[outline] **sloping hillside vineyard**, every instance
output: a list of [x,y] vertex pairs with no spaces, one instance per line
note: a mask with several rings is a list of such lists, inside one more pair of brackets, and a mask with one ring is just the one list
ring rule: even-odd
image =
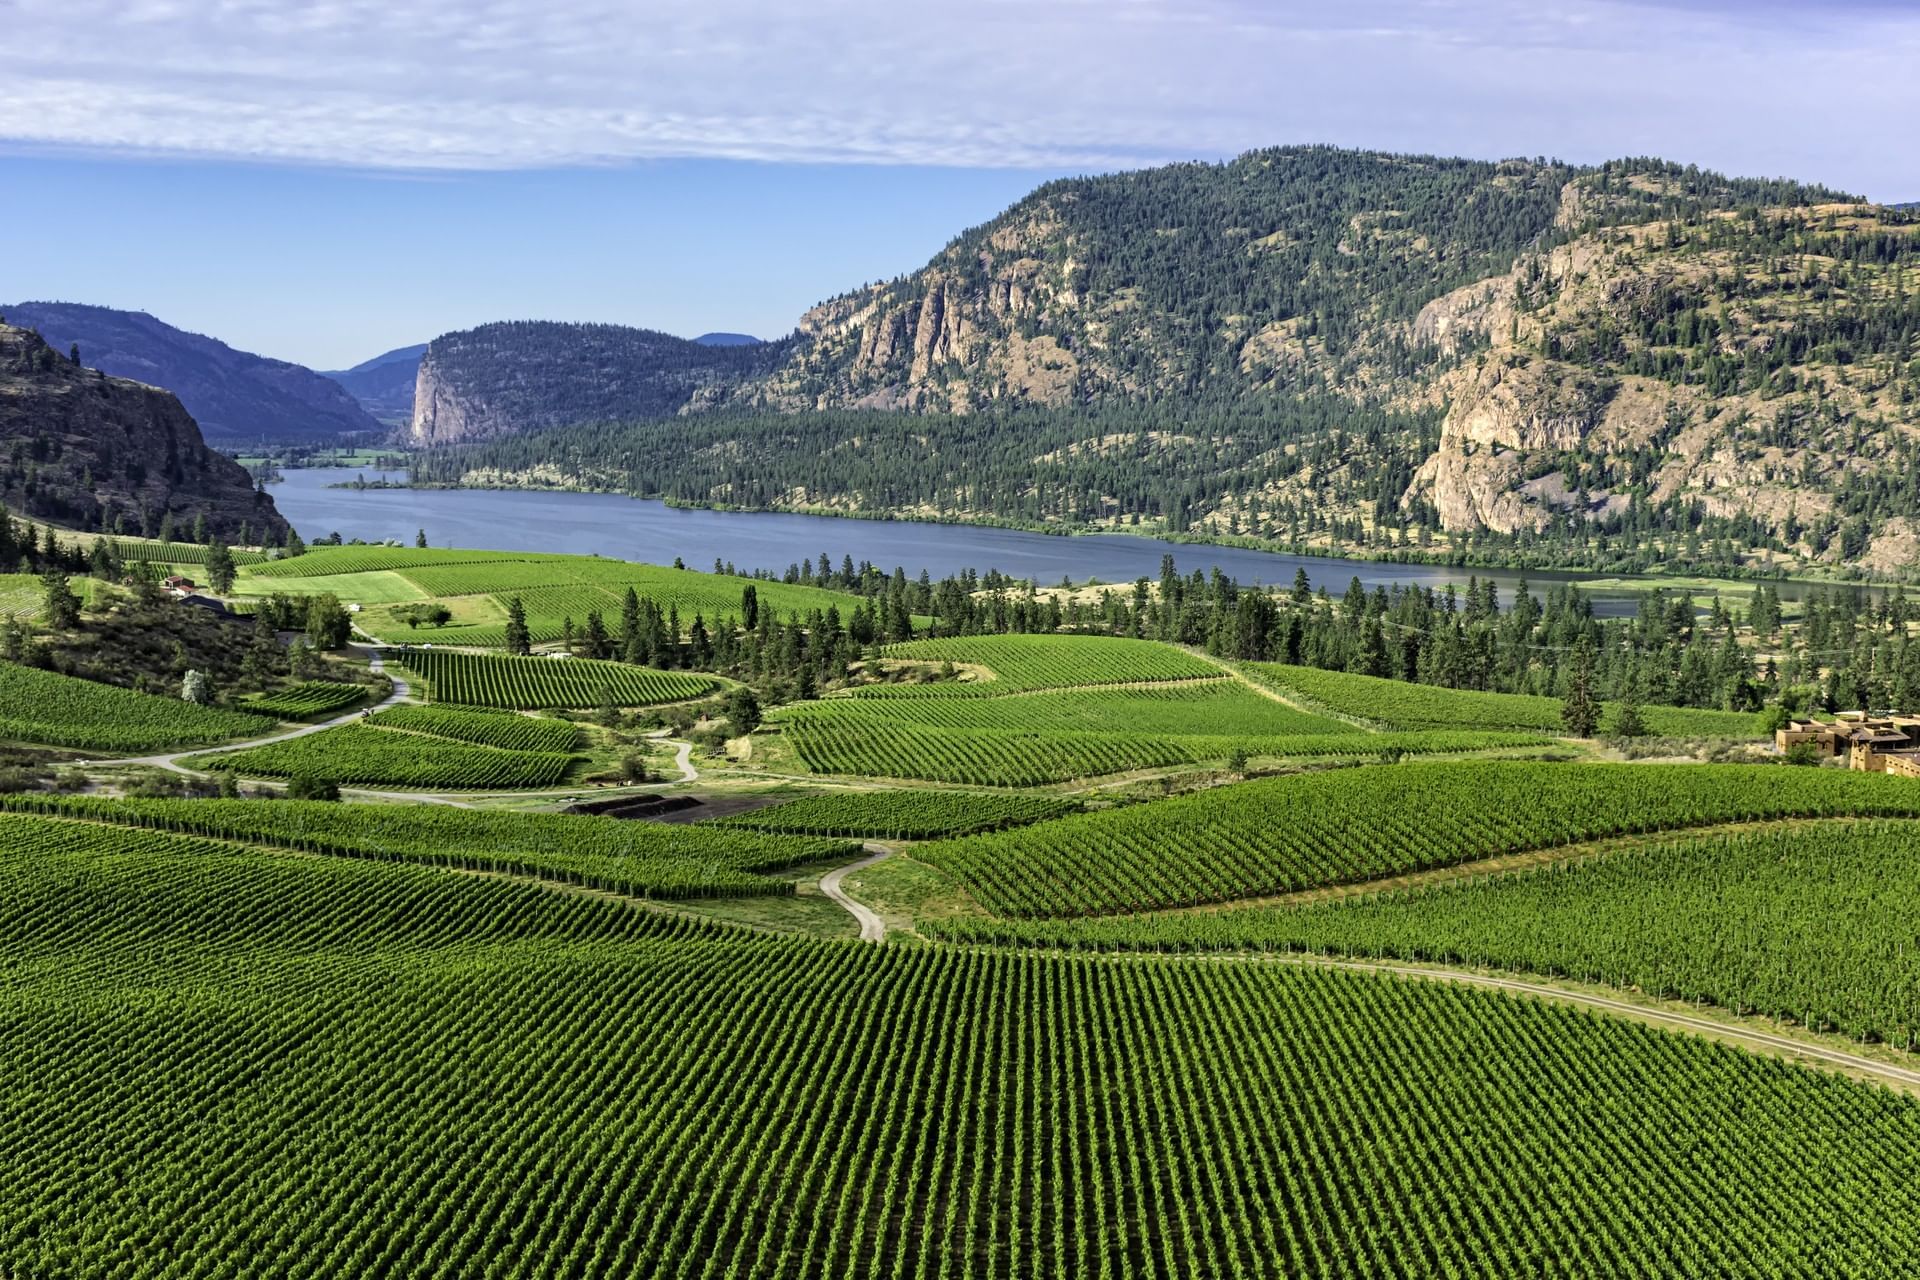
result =
[[[285,525],[269,488],[298,466],[395,468],[394,442],[214,455],[179,402],[0,322],[0,804],[0,1280],[257,1276],[765,1280],[1191,1280],[1198,1277],[1906,1277],[1920,1247],[1920,610],[1884,579],[1920,576],[1920,214],[1787,180],[1741,180],[1654,160],[1482,162],[1292,146],[1204,164],[1050,181],[913,272],[827,300],[776,342],[542,321],[490,324],[399,349],[342,375],[419,447],[408,483],[620,489],[679,502],[1224,540],[1304,554],[1252,583],[1176,566],[1109,584],[1064,536],[1048,581],[877,564],[817,549],[656,565],[585,554],[437,547],[433,499],[356,479],[333,486],[402,511],[402,534],[380,545]],[[60,307],[104,327],[101,357],[197,371],[228,439],[271,434],[235,407],[359,411],[345,389],[124,313]],[[1352,550],[1430,568],[1314,574],[1315,555]]]
[[[9,1025],[0,1071],[45,1100],[9,1109],[0,1126],[0,1258],[22,1275],[191,1274],[207,1256],[244,1256],[289,1277],[382,1269],[405,1274],[970,1275],[991,1256],[1008,1276],[1365,1274],[1495,1270],[1719,1276],[1790,1272],[1896,1275],[1912,1250],[1920,1108],[1885,1093],[1728,1049],[1498,995],[1270,965],[1210,966],[759,941],[598,900],[421,868],[281,857],[162,835],[109,847],[96,826],[9,818],[0,924],[13,972],[0,1004]],[[210,1142],[230,1180],[218,1196],[197,1188]],[[69,930],[76,881],[103,929]],[[184,1093],[212,1104],[187,1110],[156,1101]]]

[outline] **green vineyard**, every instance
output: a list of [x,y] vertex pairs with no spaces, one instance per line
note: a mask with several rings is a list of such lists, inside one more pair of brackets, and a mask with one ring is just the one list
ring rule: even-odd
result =
[[1886,775],[1764,766],[1568,765],[1486,761],[1473,763],[1427,762],[1262,780],[1014,831],[926,845],[915,855],[961,880],[985,908],[1002,917],[1115,914],[1221,902],[1381,877],[1615,835],[1783,817],[1920,816],[1920,786]]
[[448,706],[399,705],[376,713],[365,722],[372,727],[424,734],[452,740],[508,750],[559,753],[572,751],[580,738],[579,727],[565,721],[494,711],[459,709]]
[[1076,802],[1052,797],[958,792],[898,791],[841,792],[806,797],[717,820],[713,825],[762,831],[812,835],[912,840],[998,830],[1062,816],[1080,809]]
[[1320,763],[1374,761],[1384,753],[1418,755],[1533,748],[1547,744],[1539,735],[1508,732],[1439,732],[1400,734],[1339,733],[1268,737],[1143,736],[1087,732],[959,730],[901,727],[878,715],[839,713],[855,699],[834,699],[779,719],[783,736],[803,764],[814,773],[1006,787],[1043,786],[1108,775],[1182,765],[1224,765],[1236,749],[1255,757],[1312,760]]
[[1056,921],[1016,921],[961,918],[932,922],[927,930],[948,941],[1095,950],[1198,951],[1307,951],[1406,961],[1503,968],[1610,985],[1777,1019],[1913,1049],[1920,1034],[1920,973],[1910,961],[1920,900],[1920,824],[1836,819],[1784,829],[1680,839],[1605,852],[1541,868],[1307,905]]
[[267,716],[223,710],[0,662],[0,739],[105,752],[133,752],[208,743],[266,733],[275,729],[275,720]]
[[1090,636],[990,635],[913,641],[886,647],[883,656],[900,661],[984,668],[975,679],[878,686],[860,691],[865,697],[991,697],[1030,690],[1218,678],[1220,667],[1173,647],[1149,641]]
[[384,786],[449,789],[504,790],[555,786],[564,780],[577,762],[575,755],[559,752],[505,750],[444,740],[422,741],[419,735],[353,724],[315,734],[231,752],[189,757],[185,764],[200,770],[229,770],[243,776],[274,778],[319,777],[350,786]]
[[[1562,702],[1555,698],[1461,690],[1284,664],[1248,663],[1241,665],[1251,676],[1288,695],[1337,713],[1400,728],[1507,728],[1562,732]],[[1692,708],[1644,705],[1639,710],[1648,733],[1679,738],[1751,738],[1760,736],[1758,717],[1749,714]],[[1602,718],[1601,730],[1606,732],[1614,709],[1609,706]]]
[[15,826],[0,852],[0,1274],[23,1277],[400,1276],[894,1277],[898,1280],[1392,1276],[1903,1277],[1920,1247],[1920,1105],[1888,1092],[1710,1043],[1492,992],[1273,964],[1129,960],[768,940],[547,888],[408,867],[262,854],[152,834],[109,842],[73,823]]
[[719,688],[719,682],[708,675],[660,671],[620,663],[579,658],[515,657],[410,647],[395,654],[393,659],[421,678],[434,701],[474,706],[528,710],[596,707],[606,700],[628,708],[695,699]]
[[341,712],[365,700],[372,691],[365,685],[327,681],[307,681],[273,694],[259,695],[246,699],[243,704],[245,710],[282,719],[295,720]]
[[17,813],[72,818],[90,823],[224,840],[353,859],[408,862],[535,877],[645,897],[688,898],[791,894],[792,883],[759,874],[853,856],[857,847],[841,840],[778,835],[703,826],[672,826],[605,818],[455,809],[441,806],[349,805],[293,801],[123,800],[29,793],[0,797],[0,808]]
[[[109,539],[109,543],[121,561],[184,566],[205,566],[212,548],[206,544]],[[262,565],[267,558],[259,552],[243,548],[229,548],[229,554],[234,565]]]
[[1140,735],[1268,737],[1336,733],[1358,734],[1362,731],[1329,717],[1313,715],[1254,692],[1238,680],[1221,676],[1122,688],[1050,690],[988,698],[923,698],[888,696],[875,688],[799,706],[786,713],[788,718],[853,717],[905,727],[976,730],[1122,733]]

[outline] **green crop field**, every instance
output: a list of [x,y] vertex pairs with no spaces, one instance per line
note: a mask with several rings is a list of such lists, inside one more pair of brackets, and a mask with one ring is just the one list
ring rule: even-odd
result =
[[1109,732],[1139,735],[1271,737],[1285,735],[1361,732],[1344,722],[1309,714],[1254,692],[1238,680],[1221,676],[1132,687],[1035,692],[988,698],[908,698],[874,695],[886,686],[794,707],[788,717],[852,717],[904,726],[951,729]]
[[1608,836],[1768,818],[1844,816],[1920,816],[1920,786],[1885,775],[1763,766],[1575,765],[1505,762],[1431,762],[1261,780],[1108,812],[1069,818],[1022,830],[930,844],[915,855],[961,880],[986,909],[1003,916],[1066,916],[1112,914],[1227,901],[1374,878]]
[[988,697],[1039,689],[1064,689],[1096,685],[1218,678],[1220,667],[1173,647],[1155,642],[1098,636],[993,635],[922,640],[887,646],[885,657],[919,663],[985,667],[989,674],[977,680],[877,686],[862,690],[861,697]]
[[1497,993],[1284,965],[1026,954],[769,939],[547,888],[412,867],[262,853],[175,837],[14,818],[0,858],[0,1274],[19,1276],[561,1276],[968,1277],[1755,1276],[1900,1277],[1920,1247],[1920,1106],[1903,1096],[1704,1041]]
[[929,927],[944,939],[1086,949],[1314,951],[1411,961],[1500,967],[1623,987],[1774,1018],[1913,1048],[1920,1031],[1920,971],[1910,959],[1920,915],[1920,827],[1912,822],[1833,820],[1777,830],[1680,839],[1596,854],[1576,861],[1414,890],[1383,892],[1323,904],[1075,921],[943,921]]
[[579,760],[568,753],[507,750],[442,740],[424,744],[418,735],[353,724],[319,733],[233,752],[195,756],[184,762],[191,768],[229,770],[247,777],[290,778],[308,776],[328,779],[344,785],[456,789],[503,790],[548,787],[561,783]]
[[579,728],[563,720],[530,717],[509,712],[463,709],[445,706],[398,705],[375,713],[364,722],[373,727],[426,734],[448,739],[510,750],[549,752],[569,752],[578,744]]
[[[369,606],[423,601],[426,595],[401,575],[391,570],[370,570],[366,572],[272,577],[268,578],[244,576],[236,580],[235,590],[240,607],[247,607],[251,600],[276,594],[295,596],[305,595],[332,594],[344,603]],[[355,620],[363,626],[375,621],[377,615],[368,612]]]
[[[205,566],[212,547],[206,544],[110,539],[110,543],[123,562],[140,562],[176,566]],[[234,565],[256,565],[265,563],[266,559],[261,553],[243,548],[230,548],[229,553]]]
[[939,791],[892,790],[833,793],[806,797],[717,820],[712,825],[793,834],[913,840],[1002,829],[1062,816],[1079,809],[1078,803],[1054,797]]
[[394,860],[543,878],[592,888],[664,899],[791,894],[793,885],[761,873],[854,856],[857,847],[840,840],[757,833],[710,826],[676,826],[594,817],[503,812],[420,805],[366,805],[292,801],[128,800],[27,793],[0,797],[0,808],[24,814],[57,816],[120,827],[234,841],[299,852],[375,861]]
[[371,691],[366,685],[328,681],[307,681],[273,694],[256,696],[246,699],[243,704],[246,710],[285,719],[298,719],[340,712],[366,699]]
[[[1411,755],[1470,752],[1544,746],[1547,740],[1532,734],[1465,731],[1394,734],[1345,733],[1286,735],[1265,738],[1137,735],[1087,732],[950,730],[897,726],[881,716],[795,713],[780,717],[781,734],[807,769],[820,774],[890,778],[984,786],[1029,787],[1180,765],[1224,765],[1235,749],[1256,757],[1327,762],[1376,760],[1384,752]],[[842,699],[820,705],[838,707]]]
[[249,568],[246,577],[253,579],[295,578],[453,565],[565,560],[573,557],[540,553],[374,546],[313,547],[302,555],[275,560]]
[[276,726],[273,718],[194,705],[187,702],[0,662],[0,739],[105,752],[134,752],[220,741],[270,732]]
[[614,662],[575,658],[531,657],[462,653],[414,647],[394,655],[394,659],[419,677],[435,702],[524,710],[595,707],[608,700],[620,706],[635,707],[682,701],[703,696],[720,687],[717,679],[699,674],[661,671]]
[[[1520,728],[1562,733],[1562,702],[1554,698],[1460,690],[1282,664],[1243,663],[1246,672],[1278,690],[1334,712],[1401,728]],[[1682,738],[1759,738],[1759,718],[1751,714],[1643,704],[1640,713],[1649,734]],[[1607,707],[1600,728],[1606,732],[1614,708]]]
[[38,575],[30,574],[0,573],[0,620],[7,617],[30,618],[38,616],[44,605],[45,587]]

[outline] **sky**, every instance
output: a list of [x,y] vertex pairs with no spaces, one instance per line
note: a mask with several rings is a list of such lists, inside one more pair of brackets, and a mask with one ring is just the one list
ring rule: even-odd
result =
[[1540,155],[1581,162],[1649,154],[1740,174],[1801,177],[1884,200],[1920,199],[1920,0],[1342,0],[1342,4],[1205,0],[0,0],[0,197],[31,225],[0,260],[0,301],[51,298],[141,309],[248,349],[328,369],[494,318],[605,320],[688,334],[721,328],[777,337],[822,298],[921,266],[948,240],[1048,178],[1310,142],[1493,158]]

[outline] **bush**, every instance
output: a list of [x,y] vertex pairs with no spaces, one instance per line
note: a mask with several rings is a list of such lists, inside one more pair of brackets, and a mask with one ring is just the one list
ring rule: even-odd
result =
[[287,799],[295,800],[336,801],[340,800],[340,789],[336,781],[314,775],[293,776],[286,788]]

